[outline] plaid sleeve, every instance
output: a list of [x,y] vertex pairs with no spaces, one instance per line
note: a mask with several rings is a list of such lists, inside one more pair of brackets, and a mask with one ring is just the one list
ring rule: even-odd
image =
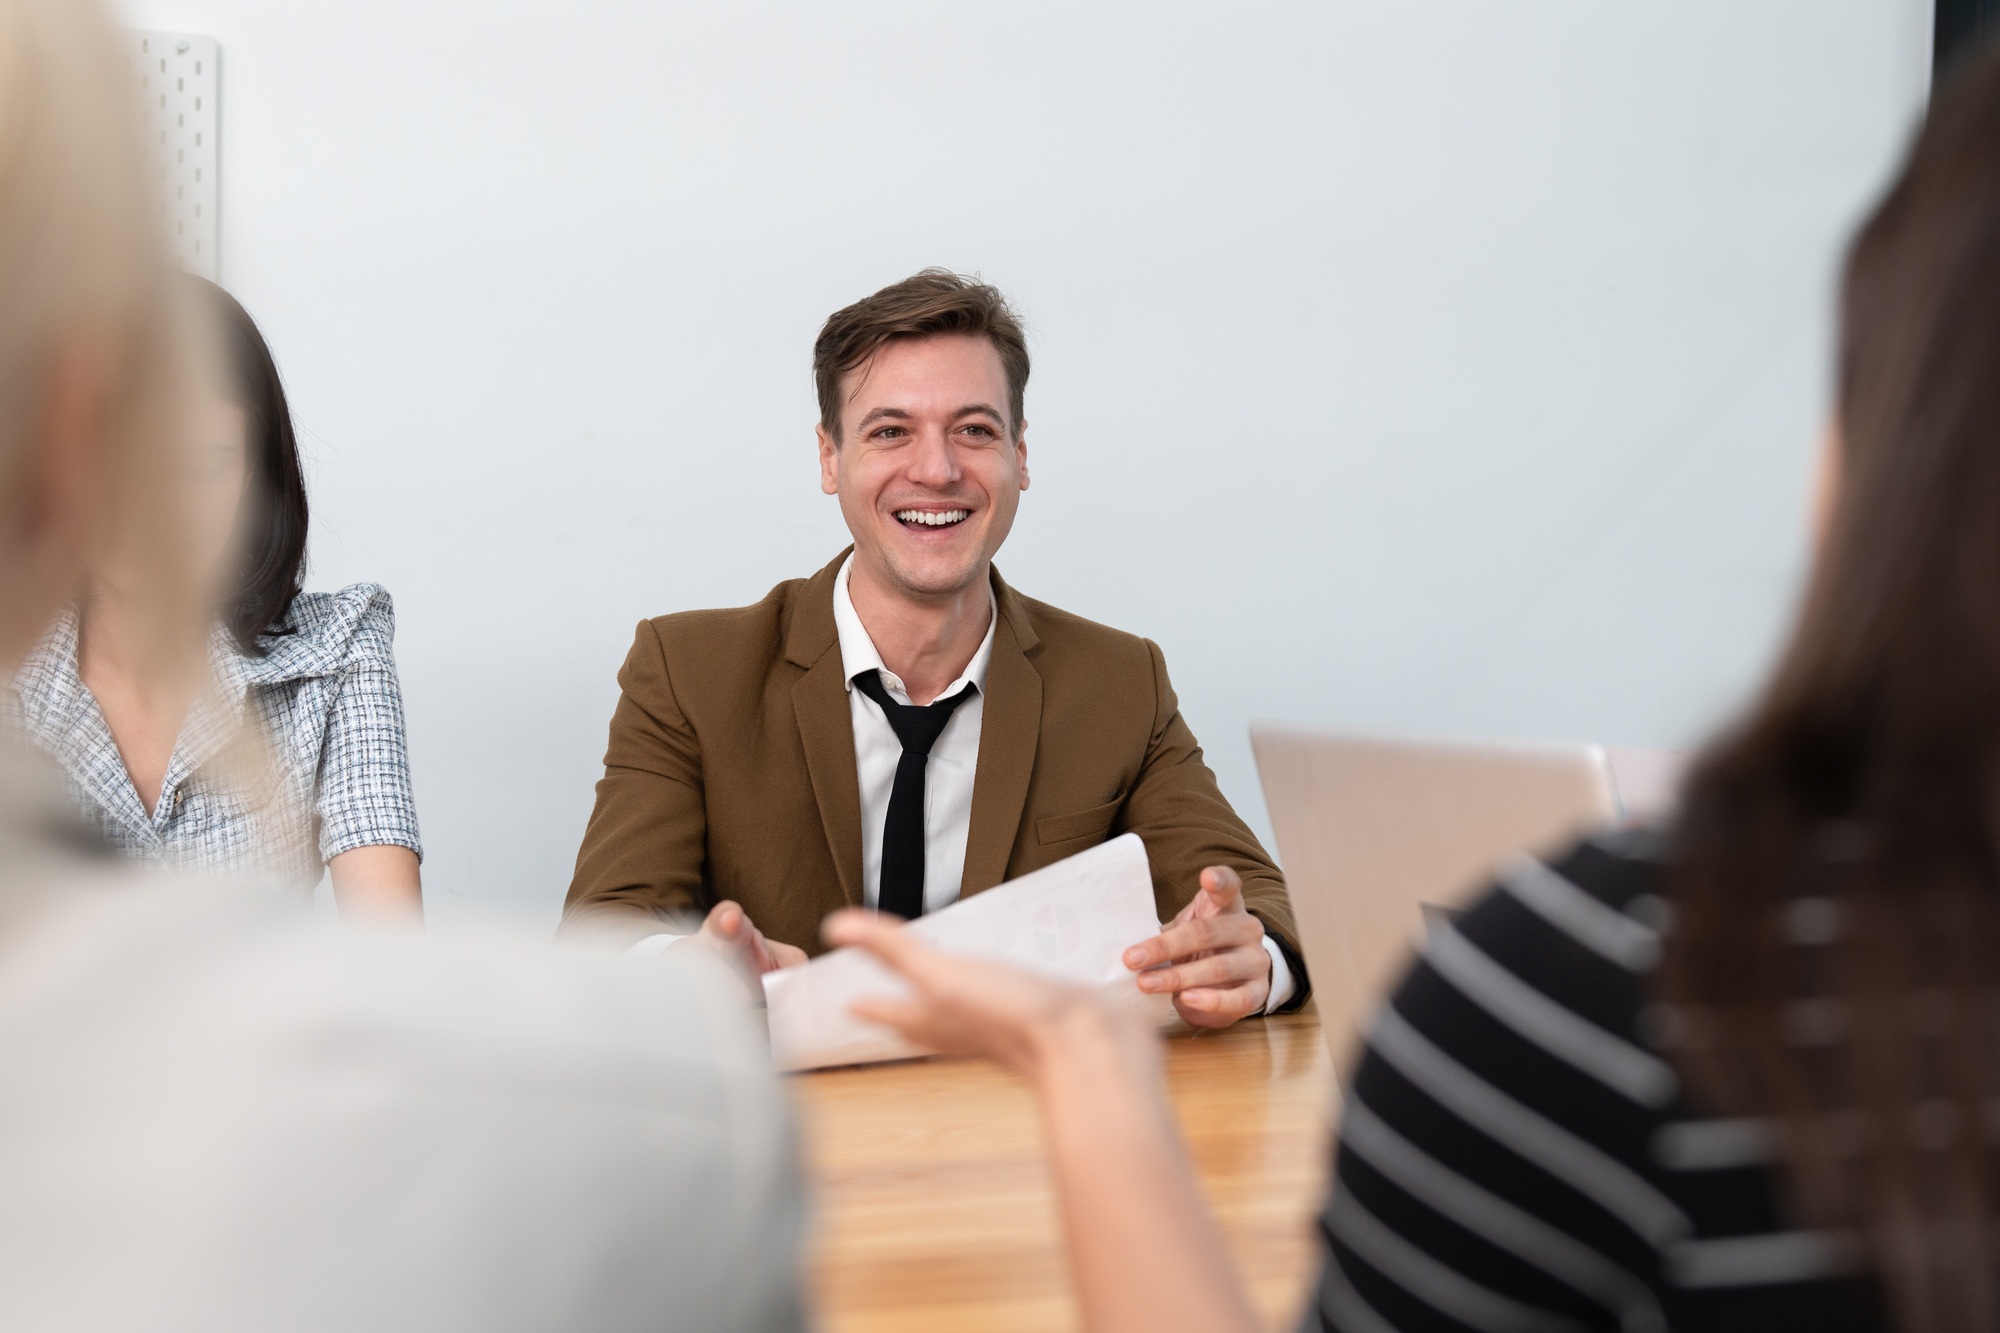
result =
[[324,861],[359,847],[377,845],[404,846],[422,855],[409,767],[403,706],[393,653],[394,613],[388,593],[376,589],[357,626],[331,700],[319,785],[320,852]]

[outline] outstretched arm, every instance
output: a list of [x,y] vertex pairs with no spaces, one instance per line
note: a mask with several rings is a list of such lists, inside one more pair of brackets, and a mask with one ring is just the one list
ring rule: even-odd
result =
[[1164,1092],[1158,1037],[1138,1020],[1115,1012],[1088,989],[1048,980],[1013,968],[940,955],[907,934],[897,922],[871,913],[848,911],[828,919],[828,942],[864,948],[909,980],[913,993],[906,999],[856,1002],[855,1012],[937,1052],[987,1055],[1028,1078],[1038,1092],[1084,1326],[1093,1333],[1233,1333],[1258,1327],[1196,1181]]

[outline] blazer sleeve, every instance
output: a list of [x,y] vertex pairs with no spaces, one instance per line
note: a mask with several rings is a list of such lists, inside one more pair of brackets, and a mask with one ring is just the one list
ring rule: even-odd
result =
[[617,678],[622,692],[610,724],[604,774],[597,785],[595,803],[578,855],[559,934],[590,928],[632,938],[662,930],[693,931],[695,916],[705,910],[706,813],[700,744],[677,700],[658,628],[649,620],[638,625],[634,644]]
[[1163,920],[1185,907],[1198,889],[1199,871],[1214,864],[1235,869],[1243,881],[1245,902],[1284,955],[1295,981],[1295,992],[1279,1012],[1297,1010],[1310,996],[1310,979],[1305,968],[1287,888],[1281,872],[1224,797],[1192,731],[1183,718],[1159,647],[1147,640],[1157,703],[1146,756],[1121,813],[1122,829],[1139,834],[1146,847],[1155,881],[1156,898]]

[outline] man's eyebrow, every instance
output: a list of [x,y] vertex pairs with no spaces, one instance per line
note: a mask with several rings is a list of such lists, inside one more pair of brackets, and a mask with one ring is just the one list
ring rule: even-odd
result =
[[[889,406],[873,408],[857,424],[856,429],[861,430],[878,421],[885,420],[908,421],[914,419],[914,414],[905,409]],[[977,403],[960,407],[952,415],[952,421],[959,421],[971,416],[983,415],[991,418],[997,423],[1004,425],[1006,419],[999,410],[987,404]]]
[[874,422],[881,419],[911,420],[913,415],[904,409],[893,407],[878,407],[867,413],[857,425],[857,429],[864,428]]

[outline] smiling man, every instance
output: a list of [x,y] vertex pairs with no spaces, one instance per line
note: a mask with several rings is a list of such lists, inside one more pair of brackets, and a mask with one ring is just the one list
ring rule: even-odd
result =
[[782,583],[752,607],[668,615],[642,623],[622,671],[603,777],[565,908],[564,929],[604,925],[637,936],[637,950],[666,949],[690,930],[759,971],[803,961],[829,911],[860,904],[912,918],[1130,831],[1145,842],[1164,930],[1126,954],[1142,989],[1169,992],[1189,1023],[1213,1027],[1304,1003],[1306,987],[1283,878],[1221,794],[1179,709],[1157,645],[1021,596],[992,565],[1029,483],[1023,402],[1030,361],[1020,324],[995,288],[930,269],[831,315],[814,348],[822,490],[837,497],[854,544],[812,577]]

